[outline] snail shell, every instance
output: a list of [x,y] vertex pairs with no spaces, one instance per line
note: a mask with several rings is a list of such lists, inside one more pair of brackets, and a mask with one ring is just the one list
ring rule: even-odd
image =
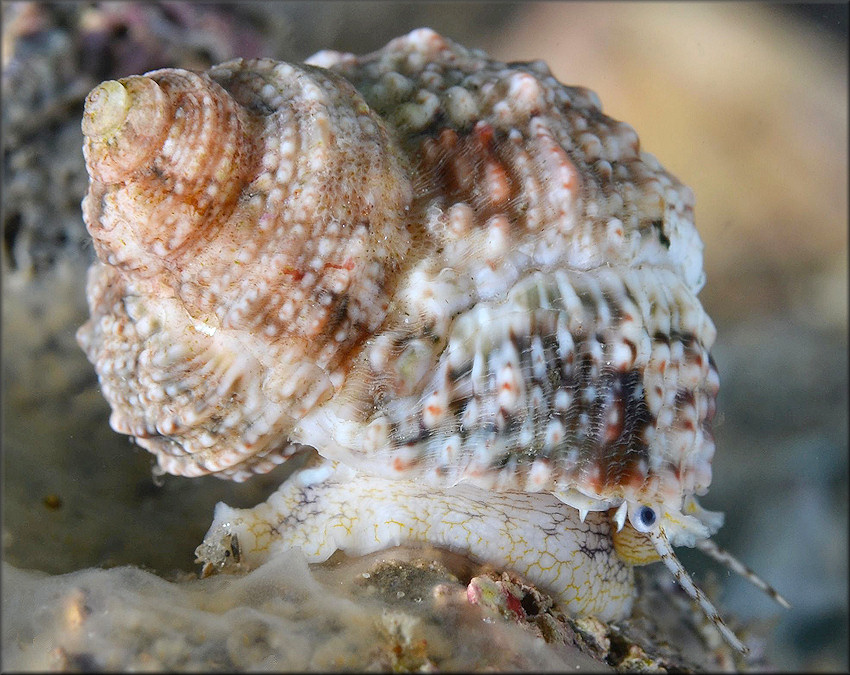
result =
[[91,268],[87,290],[93,318],[79,331],[79,341],[97,368],[103,391],[113,408],[112,426],[155,454],[163,471],[188,476],[217,472],[238,479],[271,468],[285,450],[294,423],[312,408],[333,397],[365,340],[380,328],[386,316],[402,260],[411,244],[406,218],[412,196],[404,160],[384,126],[349,83],[325,70],[264,61],[226,64],[202,74],[167,69],[100,85],[88,96],[83,124],[86,162],[92,180],[82,210],[101,262]]
[[[605,116],[594,93],[558,83],[543,63],[503,64],[421,28],[366,57],[322,51],[300,67],[268,60],[234,60],[198,74],[170,68],[99,85],[87,98],[83,127],[90,188],[82,209],[99,259],[90,270],[87,293],[92,317],[77,333],[112,408],[112,426],[155,454],[161,471],[187,476],[212,474],[237,480],[268,470],[307,445],[325,458],[324,469],[283,487],[282,507],[272,514],[265,507],[242,519],[272,523],[284,546],[327,530],[283,527],[285,511],[321,502],[328,518],[344,503],[374,521],[363,500],[354,504],[344,493],[381,485],[392,508],[430,498],[437,512],[472,512],[463,489],[514,504],[514,512],[554,513],[549,499],[576,509],[567,521],[525,519],[529,527],[551,528],[559,521],[579,548],[601,519],[611,524],[605,556],[612,568],[662,559],[735,647],[743,649],[672,554],[672,545],[701,545],[720,526],[723,516],[702,510],[694,499],[709,487],[714,446],[711,427],[719,381],[710,353],[716,330],[696,297],[704,282],[701,242],[693,224],[693,194],[642,150],[632,127]],[[609,617],[627,614],[631,596],[618,585],[593,586]],[[236,535],[218,515],[204,548],[207,561],[219,561],[216,542]],[[439,542],[491,559],[494,552],[451,538]],[[337,545],[363,551],[353,528]],[[409,538],[430,539],[429,529],[409,528]],[[570,543],[557,554],[569,559],[577,548]],[[298,484],[319,492],[309,500]],[[714,557],[729,555],[703,544]],[[247,548],[266,551],[268,540]]]

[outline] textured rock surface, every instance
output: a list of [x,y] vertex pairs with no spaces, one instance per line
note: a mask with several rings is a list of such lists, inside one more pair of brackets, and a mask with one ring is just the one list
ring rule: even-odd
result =
[[[247,670],[310,670],[465,671],[498,670],[607,672],[611,671],[684,672],[732,670],[737,662],[701,614],[689,612],[689,601],[683,593],[649,575],[641,575],[642,592],[633,618],[611,625],[594,618],[572,619],[559,612],[551,598],[517,577],[471,564],[467,559],[434,549],[398,549],[356,558],[337,555],[325,564],[310,566],[298,551],[291,551],[248,573],[193,579],[187,575],[170,581],[134,567],[81,571],[52,577],[3,565],[4,579],[13,589],[4,594],[3,665],[8,670]],[[762,645],[749,641],[755,648],[746,663],[755,668],[765,664]]]

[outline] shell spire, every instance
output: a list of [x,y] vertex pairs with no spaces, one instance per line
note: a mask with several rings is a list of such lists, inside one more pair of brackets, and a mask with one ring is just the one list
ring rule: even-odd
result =
[[88,96],[83,124],[86,141],[84,152],[92,182],[82,210],[101,262],[91,269],[88,294],[93,319],[79,330],[79,341],[97,367],[104,393],[113,406],[112,425],[155,453],[164,471],[187,475],[219,472],[238,479],[269,468],[286,456],[291,426],[317,403],[333,395],[349,367],[352,354],[384,321],[402,259],[410,244],[406,218],[412,192],[403,157],[385,127],[350,84],[328,72],[262,60],[236,60],[202,74],[169,68],[100,85]]
[[170,104],[166,95],[153,79],[134,75],[121,81],[106,81],[94,88],[86,98],[82,128],[86,140],[83,150],[90,176],[94,179],[106,183],[119,181],[146,165],[158,145],[162,143],[167,132],[171,114]]

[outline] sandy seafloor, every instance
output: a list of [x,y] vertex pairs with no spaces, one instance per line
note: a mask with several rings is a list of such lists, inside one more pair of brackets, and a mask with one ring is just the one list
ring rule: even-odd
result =
[[[91,567],[138,566],[162,575],[194,571],[192,551],[203,537],[217,500],[244,507],[262,500],[281,479],[286,467],[238,486],[212,478],[151,480],[151,457],[108,428],[108,407],[100,396],[93,370],[74,341],[75,328],[85,320],[84,273],[93,255],[78,207],[86,188],[79,127],[83,97],[98,81],[169,65],[201,68],[237,55],[299,61],[323,47],[365,53],[422,24],[504,60],[544,59],[562,82],[594,88],[608,114],[635,126],[644,148],[695,191],[697,226],[705,242],[706,286],[700,297],[719,330],[714,354],[722,381],[713,485],[703,505],[727,512],[727,524],[715,539],[776,586],[794,605],[788,612],[691,551],[679,552],[700,583],[717,582],[722,612],[757,624],[768,638],[764,653],[772,669],[847,670],[848,637],[847,70],[846,15],[825,6],[816,22],[795,11],[762,4],[530,3],[522,5],[350,3],[242,3],[236,10],[193,3],[55,5],[3,4],[3,297],[2,320],[3,560],[17,568],[59,574]],[[3,576],[4,620],[30,578],[8,570]]]

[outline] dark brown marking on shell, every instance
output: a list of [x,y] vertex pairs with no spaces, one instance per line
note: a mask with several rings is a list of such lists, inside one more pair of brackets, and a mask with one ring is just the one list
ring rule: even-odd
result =
[[456,203],[470,204],[476,214],[477,225],[482,226],[492,216],[505,214],[513,224],[517,222],[519,215],[513,207],[521,190],[511,169],[510,158],[504,155],[511,146],[504,131],[495,129],[490,124],[479,122],[466,132],[449,127],[441,128],[433,137],[424,136],[419,151],[421,170],[421,186],[428,186],[419,190],[420,198],[429,200],[437,198],[445,209]]
[[[646,461],[650,450],[643,440],[643,431],[653,420],[649,412],[640,386],[642,381],[642,373],[636,369],[623,372],[613,373],[603,379],[602,390],[594,410],[594,417],[600,429],[600,436],[596,441],[594,449],[600,463],[604,467],[603,486],[608,487],[627,485],[641,485],[646,477]],[[616,435],[609,440],[609,431],[604,424],[606,412],[603,406],[604,396],[609,390],[613,395],[613,405],[621,409],[621,417],[614,431]]]
[[[489,468],[498,471],[513,463],[518,474],[525,475],[534,459],[545,458],[553,462],[556,474],[565,471],[574,476],[579,475],[600,491],[621,486],[639,487],[646,479],[649,449],[644,440],[644,430],[655,423],[643,395],[643,371],[639,368],[617,370],[599,363],[588,349],[588,340],[574,334],[575,348],[561,360],[556,336],[541,325],[532,326],[530,335],[518,335],[509,330],[508,338],[521,358],[518,367],[527,389],[538,385],[543,395],[541,416],[532,408],[526,391],[525,406],[512,412],[500,406],[495,408],[491,417],[478,419],[474,428],[467,430],[460,421],[468,404],[480,406],[480,398],[473,396],[450,398],[448,414],[453,421],[451,433],[458,433],[462,445],[474,435],[478,440],[516,439],[524,422],[530,417],[535,431],[534,438],[539,439],[549,422],[559,420],[566,431],[556,447],[548,448],[535,441],[532,447],[510,442],[504,452],[493,457]],[[531,341],[540,338],[548,367],[542,380],[534,375],[531,360]],[[399,439],[393,428],[390,436],[397,447],[405,443],[427,442],[435,432],[426,428],[419,416],[418,437]],[[451,372],[451,381],[457,383],[470,376],[472,364],[468,362]],[[572,402],[566,411],[556,409],[555,398],[560,390],[568,392]],[[570,456],[577,450],[577,464],[568,469]],[[488,388],[480,397],[498,396],[498,391]],[[595,391],[592,399],[585,401],[582,395],[591,389]],[[600,339],[604,353],[605,345],[601,335],[593,335],[590,339]],[[495,384],[492,371],[489,375],[489,388]]]

